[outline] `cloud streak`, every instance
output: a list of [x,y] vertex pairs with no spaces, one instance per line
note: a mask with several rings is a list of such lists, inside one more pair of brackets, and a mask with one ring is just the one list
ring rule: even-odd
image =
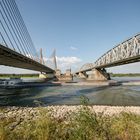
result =
[[65,72],[65,70],[71,68],[73,72],[74,71],[76,71],[74,70],[81,66],[81,64],[82,60],[80,58],[72,56],[68,56],[70,57],[57,57],[57,60],[58,68],[62,70],[62,72]]
[[74,51],[78,49],[77,48],[72,46],[69,48]]
[[[57,67],[63,71],[64,71],[65,69],[74,68],[82,62],[83,61],[79,58],[74,56],[60,57],[56,56],[57,66]],[[47,59],[49,58],[44,58],[44,59],[46,62],[47,66],[50,66],[52,69],[54,67],[53,62],[54,64],[54,59],[53,58]]]

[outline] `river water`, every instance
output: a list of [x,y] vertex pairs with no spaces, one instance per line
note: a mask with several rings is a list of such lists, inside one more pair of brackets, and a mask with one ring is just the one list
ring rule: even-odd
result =
[[[88,103],[94,105],[105,105],[130,106],[134,105],[136,106],[140,106],[140,85],[138,86],[99,86],[101,87],[93,86],[68,86],[64,86],[36,87],[29,88],[15,89],[0,89],[0,106],[28,106],[37,106],[41,105],[45,106],[50,105],[65,105],[63,104],[69,105],[82,104],[83,96],[85,99],[85,97],[89,100]],[[128,80],[131,81],[140,80],[140,77],[136,78],[129,77],[125,78],[114,78],[120,81],[124,81]]]

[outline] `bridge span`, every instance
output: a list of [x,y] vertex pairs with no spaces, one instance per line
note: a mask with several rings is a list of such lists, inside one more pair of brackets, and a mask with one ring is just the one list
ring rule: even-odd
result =
[[93,72],[92,78],[90,79],[103,80],[101,79],[105,80],[110,79],[110,78],[109,74],[106,73],[105,68],[113,67],[116,66],[123,65],[131,63],[139,62],[140,60],[140,34],[136,34],[136,35],[124,41],[116,46],[112,49],[107,52],[103,55],[94,63],[89,63],[85,64],[81,67],[79,71],[78,71],[74,73],[83,77],[87,77],[87,76],[86,72],[91,71]]
[[55,70],[52,68],[44,64],[42,60],[43,58],[42,53],[41,56],[38,54],[33,42],[29,33],[22,17],[15,1],[16,0],[1,0],[0,3],[0,65],[10,66],[15,67],[32,70],[39,71],[41,72],[54,74]]
[[10,66],[15,67],[26,69],[38,71],[46,73],[53,73],[54,71],[54,70],[34,60],[19,53],[14,51],[11,49],[4,46],[0,44],[0,65]]

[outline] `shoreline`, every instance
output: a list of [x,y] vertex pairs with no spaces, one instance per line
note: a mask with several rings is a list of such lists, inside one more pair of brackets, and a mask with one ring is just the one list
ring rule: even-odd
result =
[[91,86],[89,85],[100,86],[122,86],[120,85],[125,86],[131,86],[136,85],[140,86],[140,81],[119,81],[111,80],[109,81],[90,81],[76,82],[67,82],[61,81],[61,85],[63,86],[67,85],[68,86],[73,86],[71,85],[76,86],[81,86],[87,85]]
[[4,116],[9,116],[9,117],[17,115],[26,116],[24,113],[27,113],[28,115],[33,113],[37,114],[39,110],[43,109],[46,110],[51,113],[57,116],[57,117],[64,116],[68,113],[69,114],[73,113],[71,112],[76,112],[84,107],[88,108],[89,110],[98,114],[99,113],[104,113],[106,115],[111,115],[109,116],[120,114],[122,112],[133,113],[139,115],[140,115],[140,106],[119,106],[95,105],[63,105],[50,105],[52,106],[48,106],[42,107],[44,106],[36,107],[25,107],[9,106],[0,107],[0,119]]
[[39,107],[18,107],[12,106],[4,107],[0,107],[0,121],[5,120],[14,119],[14,122],[12,123],[8,126],[10,130],[12,130],[21,125],[25,122],[30,122],[30,121],[39,119],[43,115],[47,115],[47,113],[50,117],[50,118],[58,120],[68,120],[73,118],[75,114],[79,114],[80,110],[82,111],[85,110],[86,112],[87,108],[93,115],[97,114],[96,115],[108,116],[111,117],[118,116],[123,113],[133,114],[136,115],[140,116],[140,106],[98,106],[95,105],[91,106],[85,106],[81,105],[73,106],[64,105],[62,106],[57,106]]
[[[102,116],[102,118],[110,117],[111,118],[116,117],[122,114],[127,113],[129,114],[127,115],[140,116],[140,106],[95,106],[97,105],[89,106],[85,106],[81,105],[73,106],[64,105],[62,106],[57,106],[39,107],[16,107],[14,106],[0,107],[0,121],[7,120],[13,120],[5,127],[8,128],[10,131],[22,129],[24,125],[24,124],[28,124],[32,121],[36,121],[40,119],[43,121],[49,117],[52,119],[56,120],[59,122],[63,122],[68,123],[69,121],[74,119],[75,115],[78,115],[82,110],[82,112],[84,111],[85,113],[89,111],[91,112],[93,116]],[[43,118],[44,120],[41,119]]]

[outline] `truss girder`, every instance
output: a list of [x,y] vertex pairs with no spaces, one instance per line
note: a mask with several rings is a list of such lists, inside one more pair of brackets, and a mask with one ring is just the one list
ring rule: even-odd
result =
[[108,64],[118,62],[116,61],[120,61],[123,60],[121,61],[128,60],[130,57],[130,59],[134,57],[136,58],[138,56],[139,58],[140,54],[140,34],[137,34],[137,35],[123,42],[112,49],[110,50],[102,56],[95,62],[95,66],[98,67],[105,66],[106,64],[106,68]]
[[103,55],[94,63],[89,63],[85,64],[80,68],[79,72],[89,71],[95,68],[104,68],[111,67],[115,66],[122,65],[130,63],[139,62],[140,60],[140,34],[138,34],[136,35],[131,38],[130,38],[119,44],[107,52]]

